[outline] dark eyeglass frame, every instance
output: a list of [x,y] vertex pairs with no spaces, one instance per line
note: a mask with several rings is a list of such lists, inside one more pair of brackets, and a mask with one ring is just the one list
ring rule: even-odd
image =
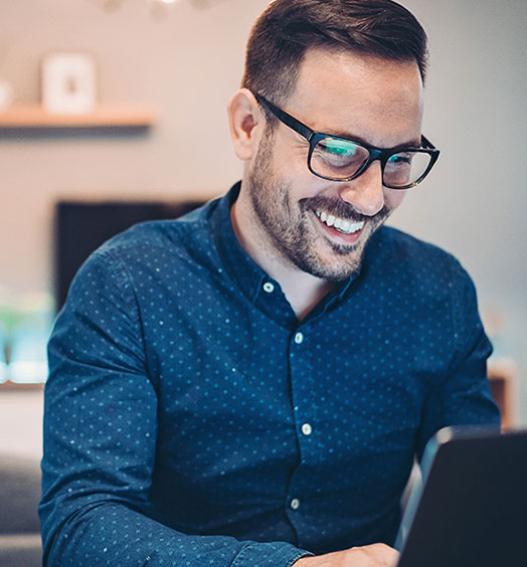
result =
[[[421,139],[421,147],[403,146],[382,149],[350,138],[318,132],[313,130],[286,112],[273,104],[260,94],[254,93],[256,100],[266,109],[288,127],[306,139],[310,146],[308,156],[308,168],[315,176],[325,179],[338,182],[348,182],[358,177],[367,170],[374,161],[380,160],[384,186],[396,190],[404,190],[412,188],[421,183],[431,170],[440,155],[440,151],[422,134]],[[369,152],[368,158],[352,176],[345,178],[333,178],[322,175],[313,170],[311,163],[313,153],[318,143],[325,138],[330,138],[344,140],[360,146]],[[392,186],[384,183],[384,168],[390,157],[405,151],[409,151],[429,154],[431,157],[430,162],[424,173],[415,181],[410,184],[402,186]]]

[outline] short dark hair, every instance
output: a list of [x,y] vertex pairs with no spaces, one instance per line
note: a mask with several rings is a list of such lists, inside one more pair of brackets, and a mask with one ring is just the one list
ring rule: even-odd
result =
[[338,51],[349,51],[399,61],[416,61],[424,82],[427,68],[427,35],[417,19],[404,7],[392,0],[273,0],[257,20],[251,32],[247,47],[245,70],[242,86],[265,96],[278,103],[286,99],[294,89],[300,65],[307,50],[315,47]]

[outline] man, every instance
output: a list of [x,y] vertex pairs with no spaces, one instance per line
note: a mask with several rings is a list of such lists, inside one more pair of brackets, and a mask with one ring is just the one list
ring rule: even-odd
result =
[[[46,388],[45,446],[41,515],[47,565],[327,566],[367,567],[393,564],[398,556],[392,548],[400,517],[399,502],[416,454],[419,458],[428,439],[444,425],[498,423],[498,413],[489,393],[485,362],[492,350],[479,320],[474,285],[453,256],[396,230],[381,226],[411,188],[426,178],[439,153],[421,133],[427,36],[409,11],[390,0],[275,0],[258,20],[250,37],[243,85],[228,105],[234,150],[244,164],[243,179],[230,192],[179,221],[146,223],[117,236],[93,254],[77,275],[49,342],[50,375]],[[205,164],[210,147],[201,142],[195,145]]]

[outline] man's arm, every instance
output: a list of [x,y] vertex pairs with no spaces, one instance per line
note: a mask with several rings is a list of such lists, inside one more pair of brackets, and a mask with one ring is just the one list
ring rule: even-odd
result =
[[155,458],[157,431],[157,400],[154,377],[149,375],[146,346],[143,341],[141,316],[128,272],[116,256],[108,250],[95,253],[82,268],[73,283],[66,307],[58,317],[49,345],[50,372],[45,394],[43,493],[40,509],[44,547],[44,565],[72,565],[78,567],[98,565],[125,566],[163,565],[210,566],[253,566],[286,567],[308,553],[286,542],[260,543],[243,541],[223,536],[197,536],[180,533],[156,521],[151,513],[149,495]]
[[457,262],[453,269],[452,280],[452,299],[451,308],[454,348],[454,353],[446,379],[430,392],[423,413],[423,418],[418,437],[417,453],[420,460],[427,442],[442,426],[465,425],[499,426],[500,414],[495,402],[492,397],[487,374],[487,360],[492,352],[492,346],[485,333],[478,311],[476,291],[471,278]]

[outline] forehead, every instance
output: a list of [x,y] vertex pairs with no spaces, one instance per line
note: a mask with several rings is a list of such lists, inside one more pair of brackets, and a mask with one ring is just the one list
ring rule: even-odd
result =
[[287,107],[298,118],[316,130],[337,134],[360,137],[372,144],[381,147],[390,147],[415,139],[419,141],[423,108],[423,86],[417,63],[413,61],[399,62],[347,52],[336,52],[313,48],[307,52],[301,64],[295,88],[287,103]]

